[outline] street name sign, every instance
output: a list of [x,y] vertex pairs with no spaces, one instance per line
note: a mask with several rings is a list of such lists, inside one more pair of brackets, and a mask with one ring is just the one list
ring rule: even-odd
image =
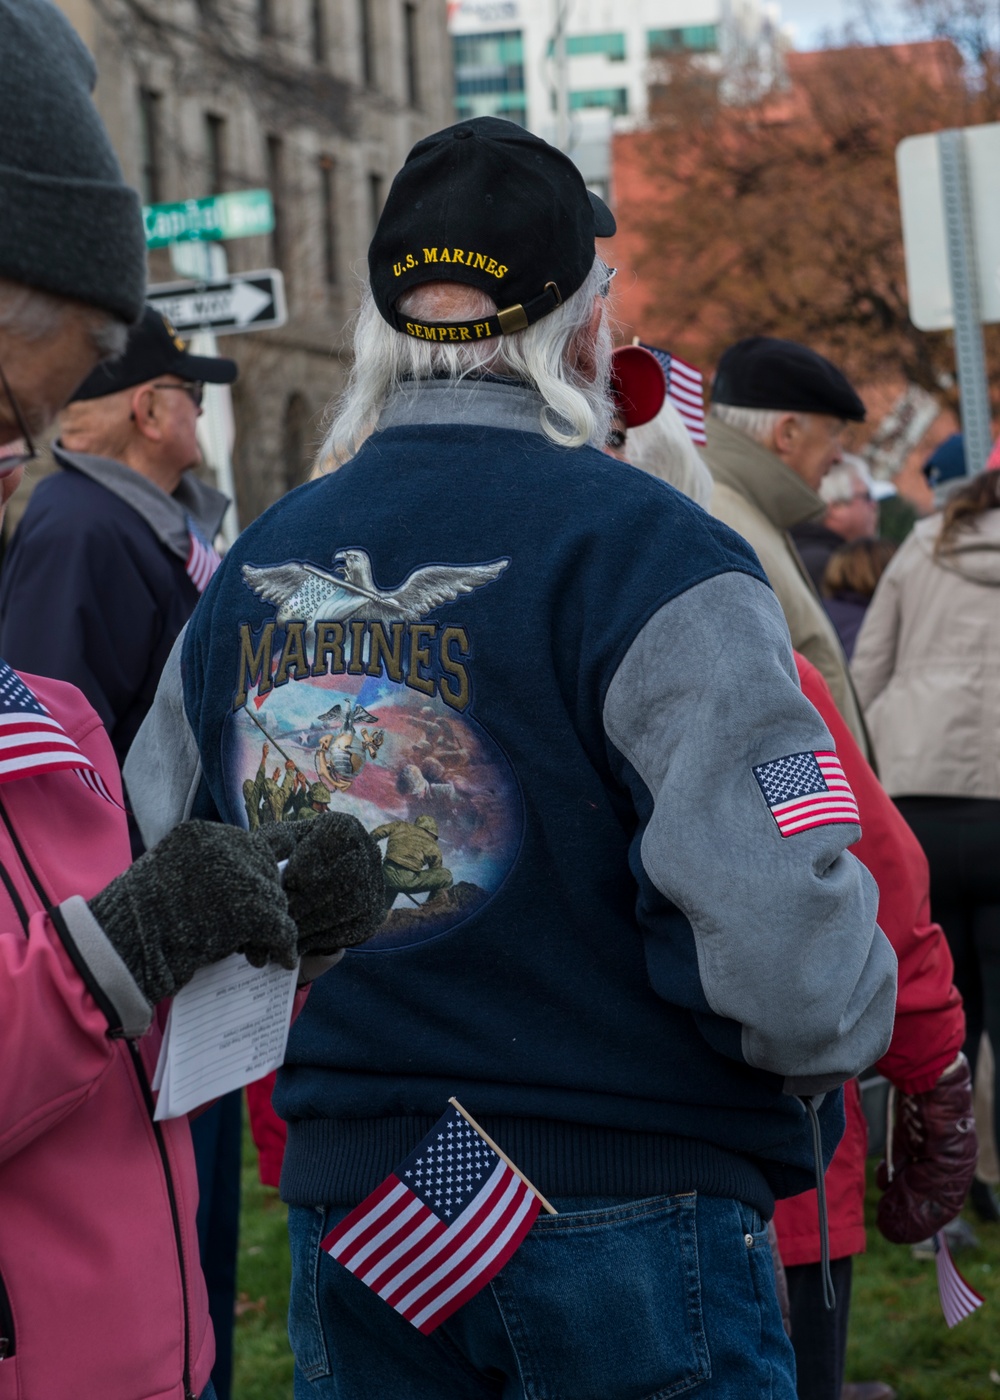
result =
[[263,269],[199,283],[184,281],[152,285],[146,296],[179,332],[209,330],[220,336],[281,326],[287,321],[287,313],[283,275],[278,269]]
[[274,227],[273,201],[269,189],[231,192],[177,203],[154,204],[143,207],[146,242],[149,248],[161,247],[176,242],[202,240],[222,240],[270,233]]

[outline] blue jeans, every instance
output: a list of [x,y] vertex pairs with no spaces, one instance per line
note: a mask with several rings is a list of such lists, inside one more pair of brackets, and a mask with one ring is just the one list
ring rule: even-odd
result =
[[211,1379],[199,1398],[199,1400],[217,1400],[217,1395]]
[[795,1400],[794,1356],[782,1326],[766,1229],[756,1211],[736,1201],[689,1194],[641,1199],[556,1199],[557,1216],[541,1215],[516,1254],[486,1287],[426,1337],[320,1248],[321,1241],[346,1210],[296,1207],[289,1211],[292,1269],[289,1329],[295,1360],[295,1400],[615,1400],[662,1400],[681,1395],[697,1400]]

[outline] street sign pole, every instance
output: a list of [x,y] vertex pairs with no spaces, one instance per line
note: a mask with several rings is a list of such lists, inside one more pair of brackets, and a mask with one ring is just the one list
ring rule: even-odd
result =
[[[223,518],[219,532],[227,548],[232,546],[240,531],[236,506],[235,481],[232,459],[234,419],[230,385],[205,384],[203,410],[197,424],[198,441],[206,464],[214,474],[218,488],[229,497],[230,503]],[[224,249],[208,243],[193,242],[174,245],[171,250],[177,270],[204,281],[227,274],[227,261]],[[203,330],[195,333],[191,340],[191,353],[213,357],[218,354],[217,339],[213,331]]]
[[967,474],[971,475],[983,470],[991,449],[992,433],[973,228],[969,178],[964,132],[958,128],[938,133],[942,197],[945,219],[946,247],[953,306],[955,347],[960,391],[960,408]]

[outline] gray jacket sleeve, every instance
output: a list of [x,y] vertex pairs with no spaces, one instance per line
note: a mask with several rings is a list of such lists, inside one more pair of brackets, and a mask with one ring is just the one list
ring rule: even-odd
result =
[[202,774],[197,745],[185,714],[181,670],[181,655],[185,634],[186,628],[178,636],[162,673],[153,705],[130,748],[123,771],[129,801],[145,844],[149,849],[178,824],[190,816]]
[[[783,836],[754,768],[793,756],[835,749],[828,730],[799,687],[785,619],[770,588],[748,575],[728,572],[704,581],[659,609],[632,642],[607,691],[603,727],[627,765],[627,781],[641,784],[638,809],[653,807],[641,836],[641,866],[667,911],[672,905],[684,915],[691,933],[681,935],[677,920],[657,916],[656,899],[639,899],[650,977],[656,992],[671,1001],[672,981],[657,970],[675,967],[684,950],[658,956],[657,940],[691,938],[706,1010],[729,1024],[728,1050],[752,1066],[782,1075],[789,1093],[814,1094],[831,1089],[879,1059],[890,1042],[895,1002],[896,959],[875,921],[878,897],[874,879],[846,848],[858,839],[861,828],[854,822],[830,822]],[[702,1031],[725,1033],[707,1016]]]

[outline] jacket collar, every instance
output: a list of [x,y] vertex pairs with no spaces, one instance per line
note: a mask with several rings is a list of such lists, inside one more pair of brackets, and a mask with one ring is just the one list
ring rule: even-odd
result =
[[149,480],[119,461],[89,454],[70,452],[57,443],[52,446],[53,457],[61,467],[80,472],[120,498],[142,518],[164,546],[179,557],[186,560],[190,549],[189,517],[208,542],[214,540],[229,502],[227,497],[188,472],[176,490],[171,496]]
[[709,417],[706,422],[707,445],[702,451],[715,480],[730,487],[758,508],[780,531],[822,516],[827,508],[821,497],[773,453],[742,432],[716,418]]
[[379,418],[378,430],[397,427],[438,424],[453,424],[536,433],[542,435],[543,399],[537,391],[518,381],[487,375],[454,381],[449,379],[412,380],[404,383],[393,393]]

